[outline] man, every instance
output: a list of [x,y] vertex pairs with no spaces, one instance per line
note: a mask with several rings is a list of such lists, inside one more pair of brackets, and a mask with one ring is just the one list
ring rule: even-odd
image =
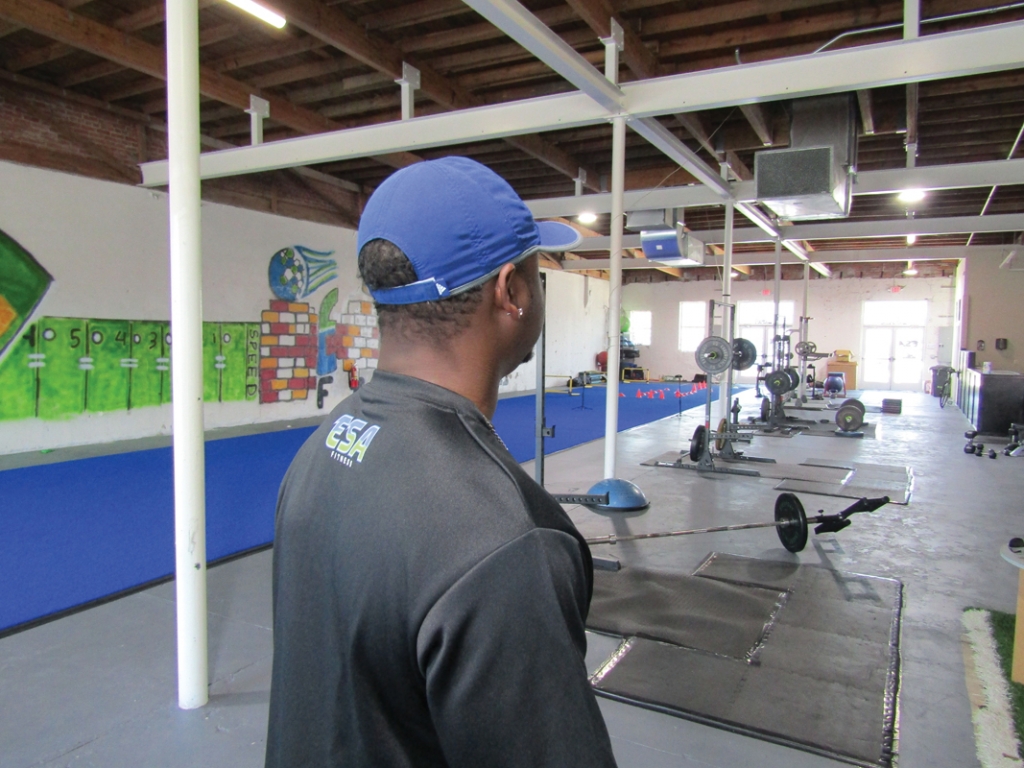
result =
[[486,167],[465,158],[448,158],[409,166],[388,178],[369,198],[358,234],[360,273],[377,306],[381,337],[379,368],[370,382],[341,404],[303,446],[286,475],[279,497],[274,558],[274,654],[266,766],[447,767],[614,767],[609,738],[586,676],[584,623],[593,584],[589,550],[562,508],[518,466],[490,425],[501,379],[529,357],[543,323],[544,303],[536,253],[567,249],[579,243],[577,233],[565,225],[535,220],[509,185]]

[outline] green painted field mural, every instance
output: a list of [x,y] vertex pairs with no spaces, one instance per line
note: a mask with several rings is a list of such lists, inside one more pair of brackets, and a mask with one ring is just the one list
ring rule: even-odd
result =
[[[44,317],[27,327],[0,366],[0,421],[29,418],[62,419],[85,413],[113,412],[169,403],[171,398],[170,361],[171,330],[166,322]],[[259,324],[241,322],[219,323],[204,323],[204,400],[208,402],[255,401],[259,395]]]
[[18,336],[52,283],[52,277],[26,250],[4,232],[0,231],[0,324],[0,356]]

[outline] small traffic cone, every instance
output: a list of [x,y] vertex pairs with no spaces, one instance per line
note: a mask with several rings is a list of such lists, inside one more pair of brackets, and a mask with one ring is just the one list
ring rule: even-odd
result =
[[620,392],[619,395],[620,398],[625,398],[625,394],[622,392]]
[[677,390],[675,393],[675,397],[677,398],[681,398],[684,396],[681,391],[682,390]]
[[639,399],[643,397],[643,395],[642,393],[638,388],[636,396]]
[[659,399],[664,400],[665,398],[664,390],[661,390],[659,393]]

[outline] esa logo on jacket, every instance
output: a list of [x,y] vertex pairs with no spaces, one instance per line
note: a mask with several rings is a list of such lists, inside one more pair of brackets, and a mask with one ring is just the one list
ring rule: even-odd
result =
[[380,429],[379,425],[370,425],[365,421],[346,414],[337,419],[327,435],[325,442],[326,447],[331,451],[331,458],[346,466],[351,467],[356,463],[361,463],[375,436]]

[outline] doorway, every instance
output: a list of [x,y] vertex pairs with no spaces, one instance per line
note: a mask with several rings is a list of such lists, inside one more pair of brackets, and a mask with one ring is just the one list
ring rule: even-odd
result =
[[924,375],[924,342],[927,313],[927,301],[888,302],[864,302],[864,326],[861,380],[861,388],[884,389],[919,389]]

